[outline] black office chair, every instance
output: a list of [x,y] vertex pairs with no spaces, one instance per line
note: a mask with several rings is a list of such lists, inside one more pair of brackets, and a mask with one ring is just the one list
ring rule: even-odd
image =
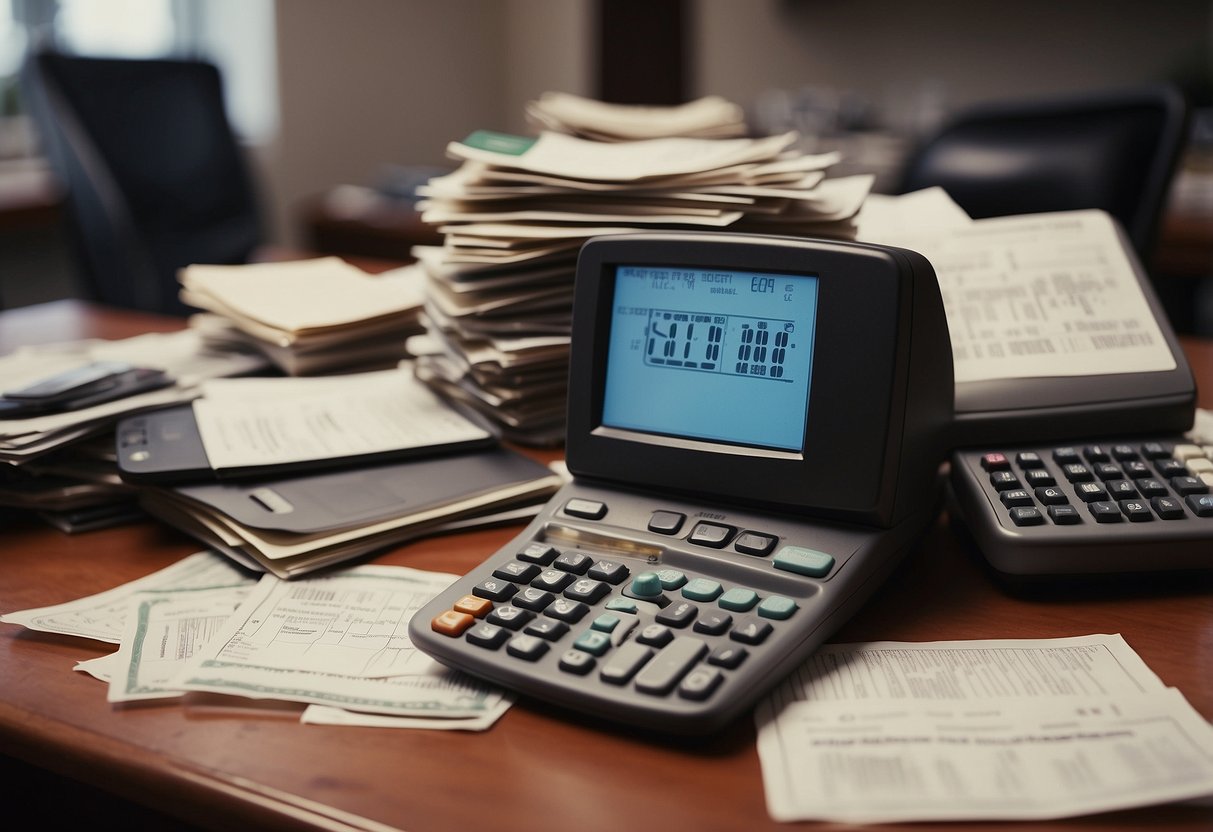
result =
[[1168,84],[1041,100],[987,103],[960,112],[910,154],[894,192],[903,193],[939,185],[973,218],[1093,208],[1104,209],[1122,224],[1142,262],[1148,263],[1171,182],[1187,138],[1188,107],[1181,93]]
[[22,71],[22,89],[50,164],[66,190],[69,226],[85,281],[94,300],[119,307],[182,315],[195,310],[178,300],[177,270],[192,263],[237,264],[247,262],[263,238],[263,224],[253,177],[225,114],[220,73],[214,65],[201,61],[92,58],[39,50],[29,57]]

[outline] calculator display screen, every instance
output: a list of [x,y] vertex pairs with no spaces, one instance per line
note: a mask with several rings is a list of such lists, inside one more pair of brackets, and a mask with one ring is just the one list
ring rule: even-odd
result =
[[609,331],[602,416],[603,426],[680,438],[803,453],[812,369],[818,300],[818,278],[813,275],[631,264],[616,267]]

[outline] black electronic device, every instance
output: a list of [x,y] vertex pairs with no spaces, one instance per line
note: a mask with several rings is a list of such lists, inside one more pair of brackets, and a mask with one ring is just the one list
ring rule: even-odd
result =
[[940,293],[930,263],[912,251],[856,243],[701,232],[652,232],[591,239],[579,254],[573,313],[566,456],[572,479],[519,535],[413,615],[408,632],[415,645],[445,664],[568,709],[665,732],[690,733],[716,730],[743,711],[799,664],[861,605],[936,516],[953,396],[950,346]]
[[1023,581],[1106,575],[1134,575],[1213,569],[1213,445],[1196,443],[1184,435],[1137,435],[1012,446],[987,446],[955,452],[951,464],[951,489],[956,511],[963,519],[986,560],[1004,578]]
[[60,372],[19,389],[5,391],[0,397],[0,419],[25,418],[45,414],[75,411],[167,386],[173,383],[172,377],[160,369],[134,366],[126,362],[112,361],[96,361]]

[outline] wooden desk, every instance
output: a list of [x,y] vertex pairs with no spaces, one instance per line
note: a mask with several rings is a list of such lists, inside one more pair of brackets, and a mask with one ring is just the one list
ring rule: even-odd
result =
[[[752,726],[745,718],[720,735],[697,741],[662,742],[641,732],[554,716],[527,701],[516,705],[488,732],[476,733],[300,725],[300,706],[276,703],[239,709],[207,699],[117,707],[107,703],[102,683],[72,669],[75,662],[113,652],[113,646],[0,625],[0,753],[167,814],[170,822],[157,828],[383,830],[422,832],[488,828],[496,830],[768,830],[787,829],[767,816]],[[1119,632],[1166,684],[1178,687],[1204,718],[1213,719],[1213,580],[1141,582],[1125,587],[1031,595],[1012,593],[992,581],[943,518],[865,608],[835,636],[834,641],[1038,638]],[[144,576],[198,549],[187,537],[165,526],[150,522],[70,537],[37,524],[16,523],[0,531],[0,610],[10,611],[69,601]],[[44,340],[169,328],[178,322],[129,313],[115,315],[74,304],[0,313],[3,349],[26,316],[33,316]],[[374,562],[448,571],[468,570],[508,540],[516,528],[467,533],[409,544],[376,558]],[[1196,831],[1213,828],[1213,808],[1166,806],[1036,825],[1038,829],[1126,830],[1149,826]],[[1203,389],[1202,406],[1213,406],[1213,342],[1186,341]],[[44,820],[57,806],[27,803],[27,810]],[[913,825],[955,831],[969,825]],[[69,807],[77,799],[70,794],[57,802]]]

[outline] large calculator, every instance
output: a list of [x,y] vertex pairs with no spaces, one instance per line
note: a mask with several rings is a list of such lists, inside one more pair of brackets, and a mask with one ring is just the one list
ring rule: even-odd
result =
[[1014,579],[1042,579],[1105,574],[1132,574],[1213,569],[1213,446],[1180,434],[1109,437],[1007,446],[984,446],[956,452],[951,461],[951,487],[956,511],[970,530],[984,557],[997,572]]
[[532,697],[591,715],[675,733],[700,733],[721,727],[751,705],[800,663],[858,608],[933,520],[939,507],[953,398],[950,346],[938,286],[928,261],[913,252],[880,246],[790,238],[683,232],[658,232],[590,239],[579,254],[574,301],[566,453],[571,479],[522,533],[412,616],[409,633],[415,645],[441,662]]

